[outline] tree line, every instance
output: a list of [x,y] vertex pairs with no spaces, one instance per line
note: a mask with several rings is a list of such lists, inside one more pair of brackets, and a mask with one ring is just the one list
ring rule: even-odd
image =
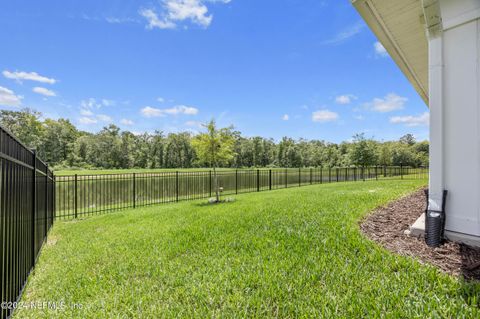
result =
[[[195,136],[192,132],[166,133],[159,131],[137,135],[129,131],[124,131],[112,124],[105,127],[96,134],[79,130],[67,119],[44,119],[41,113],[29,109],[18,111],[0,110],[0,124],[9,130],[29,147],[36,149],[39,156],[55,169],[76,168],[91,169],[95,168],[116,169],[141,168],[190,168],[208,166],[197,155],[192,143]],[[262,137],[245,137],[238,131],[231,127],[222,129],[233,139],[233,156],[227,162],[223,163],[222,167],[317,167],[362,166],[383,165],[428,166],[429,145],[427,141],[416,141],[412,134],[407,134],[396,141],[381,142],[367,137],[363,134],[356,134],[351,141],[332,143],[320,140],[293,139],[285,136],[279,141]]]

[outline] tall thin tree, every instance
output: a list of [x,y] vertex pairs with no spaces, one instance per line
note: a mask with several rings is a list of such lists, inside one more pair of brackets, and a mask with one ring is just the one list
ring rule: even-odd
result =
[[234,158],[234,139],[232,135],[231,128],[217,128],[215,120],[213,119],[208,123],[203,125],[206,129],[206,131],[195,136],[192,141],[192,145],[196,151],[199,161],[209,165],[213,170],[214,183],[216,198],[216,202],[220,202],[220,192],[217,173],[217,169],[219,165],[225,165]]

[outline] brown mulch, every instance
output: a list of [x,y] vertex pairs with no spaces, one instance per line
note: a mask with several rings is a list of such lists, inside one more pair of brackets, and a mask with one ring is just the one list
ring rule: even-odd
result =
[[480,280],[480,248],[476,248],[466,245],[447,241],[441,247],[432,249],[426,245],[423,238],[416,238],[406,235],[405,232],[416,220],[424,211],[426,206],[426,198],[423,189],[380,208],[379,208],[361,222],[360,227],[367,237],[379,243],[384,247],[392,251],[401,255],[413,257],[424,263],[428,263],[433,265],[450,274],[456,275],[460,275],[469,280]]

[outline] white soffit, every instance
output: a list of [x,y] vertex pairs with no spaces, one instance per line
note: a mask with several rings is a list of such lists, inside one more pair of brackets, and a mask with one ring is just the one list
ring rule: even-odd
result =
[[424,23],[422,2],[419,0],[350,0],[362,17],[396,63],[428,106],[428,43]]

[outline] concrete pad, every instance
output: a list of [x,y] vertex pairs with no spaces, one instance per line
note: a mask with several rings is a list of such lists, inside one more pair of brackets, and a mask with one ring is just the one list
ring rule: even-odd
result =
[[[449,240],[454,242],[458,242],[466,244],[472,246],[480,247],[480,241],[479,237],[470,235],[446,230],[445,233],[445,237]],[[421,213],[423,214],[404,232],[409,236],[418,238],[424,236],[425,232],[425,213]]]
[[425,213],[422,213],[420,217],[410,226],[408,230],[405,231],[406,234],[413,237],[423,237],[425,233]]

